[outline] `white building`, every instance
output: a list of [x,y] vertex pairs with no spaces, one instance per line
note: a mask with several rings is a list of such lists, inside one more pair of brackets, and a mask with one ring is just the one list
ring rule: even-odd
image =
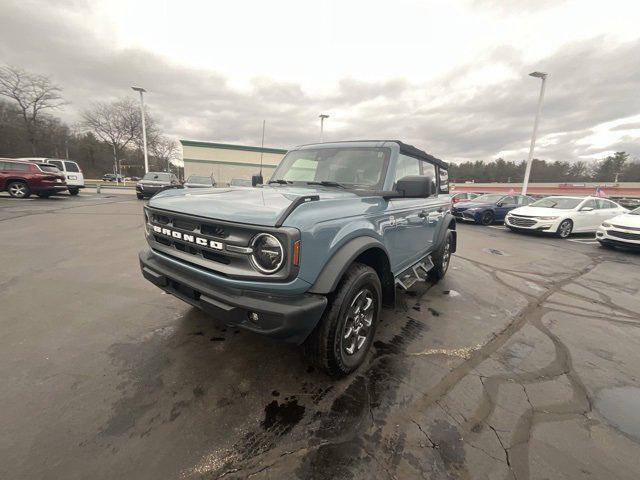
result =
[[217,185],[224,185],[237,178],[250,180],[253,174],[259,174],[261,158],[262,156],[263,176],[266,182],[287,151],[282,149],[267,148],[187,140],[180,140],[183,149],[184,177],[187,178],[191,175],[198,175],[213,176]]

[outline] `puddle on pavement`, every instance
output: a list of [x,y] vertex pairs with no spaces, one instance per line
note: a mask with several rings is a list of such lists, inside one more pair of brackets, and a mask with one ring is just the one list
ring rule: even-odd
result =
[[613,426],[638,441],[640,441],[640,407],[640,388],[627,386],[604,389],[598,392],[595,401],[595,407],[607,420]]
[[500,250],[492,248],[487,248],[483,249],[483,252],[488,253],[493,255],[502,256],[510,256],[510,255]]

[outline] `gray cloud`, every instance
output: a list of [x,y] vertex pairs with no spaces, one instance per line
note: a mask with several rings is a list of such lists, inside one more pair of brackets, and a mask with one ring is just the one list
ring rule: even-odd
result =
[[[526,76],[531,70],[540,69],[550,72],[540,135],[557,135],[558,143],[537,148],[536,157],[571,161],[594,152],[589,146],[575,143],[590,134],[590,128],[601,123],[638,114],[640,110],[640,67],[636,61],[640,40],[614,46],[599,37],[565,46],[555,54],[534,65],[525,64],[516,50],[507,46],[498,48],[473,64],[461,65],[446,75],[427,84],[415,84],[404,78],[382,81],[347,78],[338,81],[332,93],[317,96],[305,91],[301,85],[264,78],[251,79],[247,92],[232,88],[223,74],[176,65],[148,51],[136,50],[116,50],[87,27],[70,21],[64,9],[82,10],[84,4],[74,0],[55,5],[3,2],[0,6],[0,58],[9,63],[49,75],[63,87],[65,96],[71,103],[60,115],[69,122],[77,121],[80,112],[94,101],[110,99],[131,93],[128,87],[135,83],[144,85],[150,93],[147,98],[152,113],[165,131],[177,137],[252,144],[259,143],[262,119],[267,119],[267,142],[269,146],[284,147],[316,141],[318,134],[318,112],[347,111],[349,118],[330,119],[326,136],[331,139],[376,138],[399,138],[423,148],[444,159],[493,159],[499,152],[527,149],[540,82]],[[456,82],[488,63],[500,63],[522,74],[517,78],[470,91],[456,86]],[[636,156],[640,155],[637,144],[632,135],[616,144]],[[522,159],[524,154],[514,154],[507,159]],[[627,128],[638,129],[639,124],[628,124]]]

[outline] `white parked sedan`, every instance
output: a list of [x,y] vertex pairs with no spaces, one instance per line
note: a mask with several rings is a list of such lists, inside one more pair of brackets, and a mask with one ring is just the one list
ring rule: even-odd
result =
[[604,221],[626,212],[625,208],[610,200],[602,198],[586,197],[550,196],[537,201],[527,206],[517,208],[509,212],[505,219],[505,225],[513,231],[537,231],[553,233],[562,238],[567,238],[572,232],[595,232]]
[[640,207],[630,212],[612,218],[602,223],[596,233],[596,238],[603,247],[619,246],[636,247],[640,248]]

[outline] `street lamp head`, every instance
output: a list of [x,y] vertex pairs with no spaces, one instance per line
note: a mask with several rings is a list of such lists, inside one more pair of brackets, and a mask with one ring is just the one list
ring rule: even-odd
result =
[[146,92],[146,91],[143,87],[135,86],[131,86],[132,90],[137,91],[143,93],[141,92]]
[[545,79],[547,77],[547,73],[536,71],[529,74],[529,76]]
[[320,114],[319,117],[319,118],[324,119],[329,118],[329,115],[324,114]]

